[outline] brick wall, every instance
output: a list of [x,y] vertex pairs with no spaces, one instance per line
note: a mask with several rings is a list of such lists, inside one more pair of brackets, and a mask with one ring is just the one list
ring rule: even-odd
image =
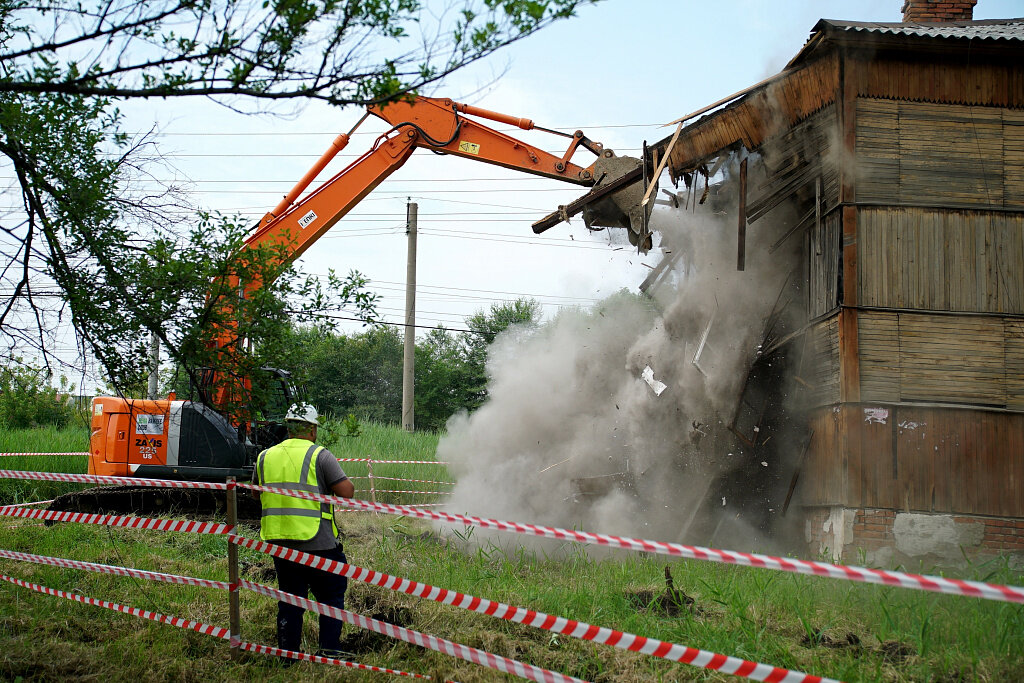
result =
[[[927,557],[927,561],[947,559],[954,564],[963,560],[963,553],[970,557],[989,557],[995,555],[1014,555],[1024,562],[1024,519],[917,513],[902,516],[897,510],[871,508],[854,510],[831,507],[810,507],[804,509],[805,535],[809,556],[816,557],[825,554],[851,562],[882,566]],[[895,531],[898,515],[902,519],[914,518],[917,528],[903,521],[903,534],[898,541]],[[915,535],[914,528],[920,531],[920,536]],[[952,535],[947,532],[952,528],[956,531]],[[936,529],[945,533],[935,533]]]
[[895,541],[893,530],[896,514],[895,510],[875,509],[861,509],[856,511],[853,527],[853,543],[859,547],[869,550],[875,550],[893,545]]
[[813,554],[817,554],[819,547],[831,547],[833,543],[833,539],[822,530],[829,515],[828,508],[812,508],[807,513],[805,519],[807,532],[806,537],[806,541],[811,545]]
[[[985,528],[982,544],[987,549],[1011,552],[1024,552],[1024,519],[984,519]],[[979,521],[975,518],[968,518],[956,517],[957,521],[966,520]]]
[[903,21],[909,23],[972,21],[973,17],[973,8],[978,0],[906,0],[903,6]]

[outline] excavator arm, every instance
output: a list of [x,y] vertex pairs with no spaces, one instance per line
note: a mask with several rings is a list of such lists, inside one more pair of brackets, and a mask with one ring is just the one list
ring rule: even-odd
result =
[[[323,155],[272,211],[268,212],[246,240],[238,258],[244,259],[245,252],[264,245],[276,247],[284,266],[302,254],[384,180],[401,167],[418,147],[442,154],[457,156],[587,187],[598,185],[605,187],[628,172],[634,175],[641,161],[619,156],[577,131],[572,135],[534,125],[532,120],[511,116],[441,98],[413,97],[408,100],[372,106],[349,133],[339,135]],[[349,142],[352,133],[371,113],[389,123],[391,128],[375,140],[373,146],[341,171],[299,200],[310,184]],[[209,401],[220,408],[240,399],[249,387],[248,379],[236,377],[228,383],[222,367],[205,372],[204,383]],[[540,130],[569,139],[564,152],[560,157],[476,121],[481,118],[529,130]],[[637,220],[605,197],[598,212],[583,215],[588,226],[628,227]],[[240,342],[237,326],[229,323],[218,330],[212,345],[221,349]],[[597,157],[591,165],[582,168],[571,161],[581,146]],[[266,284],[256,281],[241,283],[234,280],[231,287],[245,296]]]
[[[302,196],[331,160],[348,144],[352,131],[338,136],[331,146],[273,210],[262,218],[234,257],[239,264],[261,246],[269,246],[282,267],[299,256],[393,172],[400,168],[418,147],[593,188],[586,199],[574,202],[534,227],[537,233],[586,204],[583,213],[587,226],[631,227],[630,240],[644,249],[646,233],[646,214],[638,214],[636,205],[643,188],[634,187],[644,166],[640,160],[617,156],[579,131],[571,135],[537,127],[532,121],[461,104],[448,99],[414,97],[404,101],[369,107],[366,116],[377,115],[391,126],[370,149],[315,190]],[[246,476],[256,450],[262,448],[267,425],[261,425],[261,411],[249,404],[253,380],[233,368],[234,351],[241,347],[237,304],[233,299],[214,302],[226,314],[213,335],[214,365],[201,373],[199,402],[177,400],[172,396],[162,400],[140,401],[114,397],[96,397],[92,410],[89,473],[98,474],[217,479],[227,476]],[[479,118],[529,130],[542,130],[568,139],[564,153],[555,155],[480,123]],[[228,289],[244,297],[264,286],[266,281],[239,282],[238,277],[227,277]],[[571,161],[581,146],[595,155],[595,162],[584,168]],[[114,497],[132,509],[136,502],[115,492]]]
[[[351,133],[340,135],[312,168],[272,211],[266,214],[246,243],[251,248],[272,241],[283,241],[289,245],[289,257],[295,259],[385,179],[403,165],[418,147],[584,186],[594,185],[594,164],[584,168],[572,163],[571,158],[581,146],[599,156],[615,156],[579,131],[572,135],[537,127],[531,120],[498,113],[445,99],[418,97],[410,100],[369,107],[367,111],[393,126],[373,144],[372,148],[300,201],[295,201],[322,170],[349,142]],[[529,130],[537,129],[568,137],[570,141],[561,157],[488,127],[468,116],[484,118]]]

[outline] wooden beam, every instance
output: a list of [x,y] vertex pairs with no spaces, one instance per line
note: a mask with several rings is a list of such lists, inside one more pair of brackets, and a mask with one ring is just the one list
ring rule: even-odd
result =
[[740,178],[738,220],[737,265],[737,271],[744,271],[745,267],[745,251],[746,229],[747,222],[746,217],[747,164],[747,160],[745,157],[740,165]]
[[[838,320],[840,376],[840,402],[856,402],[860,400],[858,313],[854,307],[858,305],[858,240],[857,229],[858,207],[847,203],[842,209],[841,223],[842,276],[841,309]],[[842,138],[842,154],[839,166],[840,180],[840,203],[855,202],[856,118],[857,87],[860,64],[847,50],[841,54],[840,73],[840,123]]]
[[788,510],[806,458],[812,440],[814,435],[814,430],[811,429],[802,449],[801,454],[796,467],[793,473],[782,508],[781,516],[785,516]]
[[[665,150],[664,155],[658,163],[653,175],[649,180],[650,184],[647,188],[641,203],[641,208],[645,207],[649,202],[652,192],[657,185],[657,181],[661,174],[670,156],[672,150],[679,138],[683,127],[681,121],[676,129],[674,134]],[[646,153],[644,156],[644,164],[646,164]]]
[[841,402],[860,402],[859,342],[858,331],[858,309],[844,307],[839,311],[838,318],[839,366],[839,386]]

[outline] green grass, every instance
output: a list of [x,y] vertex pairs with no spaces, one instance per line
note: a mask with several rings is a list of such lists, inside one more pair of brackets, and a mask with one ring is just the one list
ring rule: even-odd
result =
[[[69,426],[64,428],[48,427],[16,430],[0,427],[0,452],[15,452],[19,453],[38,452],[48,453],[65,452],[86,452],[89,445],[89,432],[86,426]],[[50,499],[64,492],[89,486],[52,482],[21,480],[0,479],[0,505]],[[87,469],[87,456],[25,456],[25,457],[0,457],[0,469],[77,473],[85,473]]]
[[[432,432],[420,432],[410,433],[392,426],[369,422],[361,424],[362,430],[358,437],[345,437],[339,423],[330,423],[321,432],[319,440],[338,458],[368,458],[374,460],[397,460],[436,461],[436,451],[439,435]],[[445,495],[390,493],[394,491],[412,491],[445,492],[452,489],[449,485],[389,480],[388,478],[416,479],[437,482],[452,482],[447,467],[442,465],[377,464],[372,464],[373,480],[376,500],[383,503],[406,504],[444,502]],[[347,475],[352,477],[357,489],[357,497],[368,499],[370,485],[366,463],[351,462],[341,464]]]
[[[603,626],[848,681],[1003,681],[1024,679],[1024,606],[692,561],[674,560],[632,553],[612,553],[599,562],[571,543],[532,554],[517,546],[515,535],[501,535],[502,547],[489,543],[464,552],[417,520],[349,512],[339,517],[349,561],[367,568]],[[213,638],[0,584],[0,633],[6,646],[0,654],[0,679],[50,680],[67,679],[226,681],[254,679],[314,681],[332,674],[322,666],[302,663],[285,671],[269,657],[251,656],[241,663],[230,662],[228,645]],[[405,614],[408,627],[592,681],[735,680],[731,677],[589,643],[354,582],[348,593],[348,607],[363,614]],[[225,540],[212,537],[61,524],[50,527],[0,519],[0,548],[224,580],[227,576]],[[226,627],[228,598],[221,592],[0,560],[0,572],[49,586]],[[358,661],[463,681],[490,681],[501,677],[477,666],[381,637],[371,638],[355,656]],[[661,593],[665,565],[670,567],[677,587],[696,599],[697,611],[670,618],[653,609],[638,609],[631,595]],[[242,592],[242,637],[273,645],[275,604],[267,598]],[[361,456],[424,460],[420,435],[381,435],[381,450],[361,452]],[[979,564],[957,576],[1018,585],[1024,581],[1002,561]],[[274,585],[264,573],[271,563],[268,557],[241,548],[243,577]],[[336,675],[344,680],[377,681],[387,676],[346,670]],[[308,614],[304,635],[307,652],[315,649],[316,618]],[[392,451],[407,437],[420,450]],[[357,457],[340,448],[334,449],[339,457]]]

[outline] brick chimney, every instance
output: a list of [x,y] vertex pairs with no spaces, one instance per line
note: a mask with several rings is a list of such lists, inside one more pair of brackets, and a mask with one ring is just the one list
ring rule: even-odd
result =
[[905,0],[902,10],[904,23],[952,22],[969,21],[973,20],[973,9],[978,0]]

